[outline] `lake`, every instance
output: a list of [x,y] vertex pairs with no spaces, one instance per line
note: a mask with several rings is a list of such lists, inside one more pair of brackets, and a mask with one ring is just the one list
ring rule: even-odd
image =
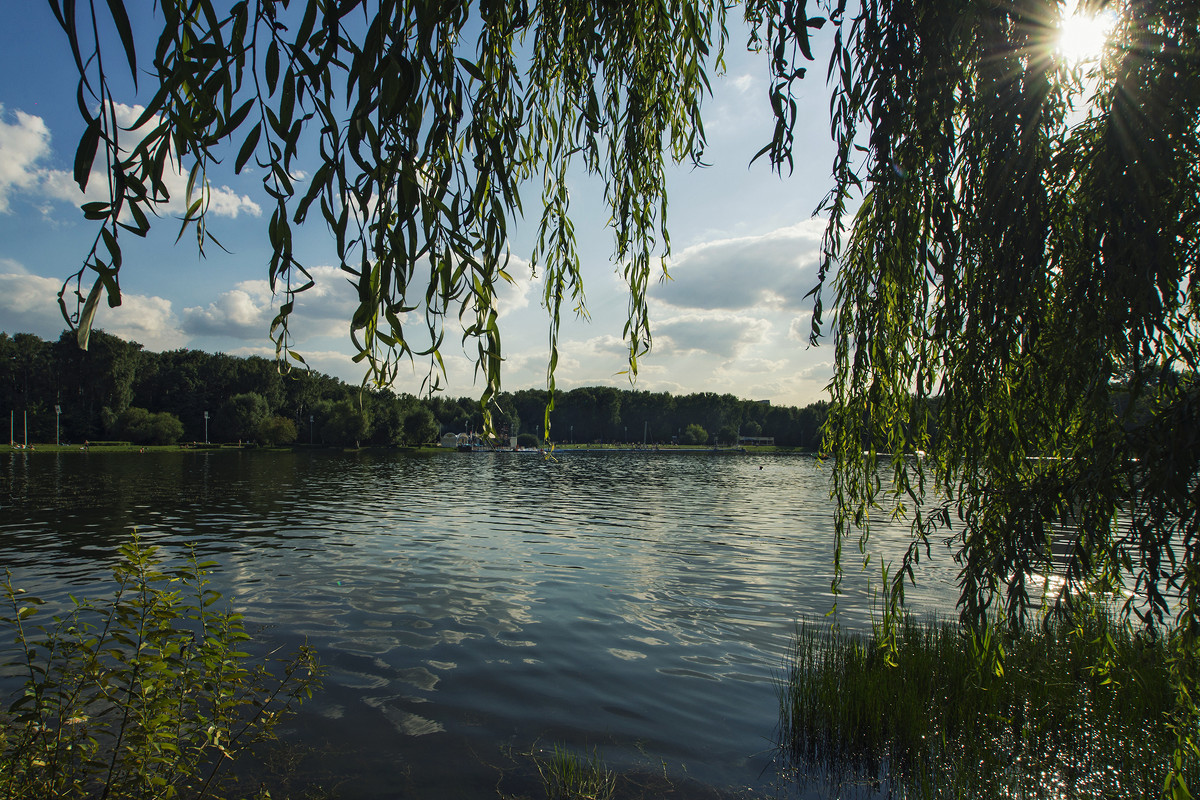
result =
[[[780,770],[775,747],[778,684],[797,619],[820,617],[831,609],[833,527],[827,465],[804,455],[567,452],[550,461],[530,453],[201,451],[108,453],[12,453],[5,463],[0,498],[1,566],[11,570],[15,584],[51,600],[82,592],[108,574],[118,546],[132,531],[178,555],[186,542],[221,562],[213,581],[245,619],[260,647],[314,645],[328,671],[324,687],[283,730],[293,780],[311,780],[345,798],[542,796],[531,754],[561,746],[601,757],[611,768],[675,797],[801,797]],[[917,610],[951,610],[955,567],[947,554],[936,553],[908,600]],[[846,628],[869,629],[872,595],[863,574],[848,575],[835,619]],[[872,541],[892,556],[904,542],[903,530],[890,530]]]

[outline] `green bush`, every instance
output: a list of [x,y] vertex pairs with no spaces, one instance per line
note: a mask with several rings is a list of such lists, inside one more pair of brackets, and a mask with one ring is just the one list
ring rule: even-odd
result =
[[44,602],[13,587],[10,574],[2,585],[8,611],[0,622],[12,634],[0,676],[20,676],[21,685],[0,716],[0,796],[9,800],[84,797],[127,798],[194,798],[223,796],[223,770],[254,744],[272,738],[276,723],[308,696],[320,680],[313,650],[306,646],[284,661],[257,660],[241,650],[248,638],[240,614],[218,608],[219,596],[206,577],[214,565],[191,554],[180,568],[164,568],[154,546],[143,546],[136,537],[121,547],[119,561],[113,569],[114,595],[106,601],[72,598],[68,610],[45,625],[31,625],[31,618]]
[[131,443],[141,445],[167,445],[176,443],[183,435],[183,424],[175,415],[166,412],[154,413],[142,408],[130,407],[118,416],[113,426],[113,431],[128,438]]
[[266,446],[276,446],[292,444],[297,440],[297,429],[293,420],[278,416],[271,416],[262,421],[258,428],[258,437]]
[[680,438],[680,443],[686,445],[703,445],[708,443],[709,439],[709,434],[703,427],[697,424],[689,424],[684,429]]

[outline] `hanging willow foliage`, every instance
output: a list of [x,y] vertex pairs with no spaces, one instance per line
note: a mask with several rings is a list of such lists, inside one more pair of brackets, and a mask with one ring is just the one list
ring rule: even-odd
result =
[[956,16],[913,0],[867,3],[844,25],[833,58],[837,185],[823,206],[831,212],[823,285],[835,295],[829,321],[836,347],[835,418],[828,432],[841,508],[839,533],[869,536],[872,510],[887,497],[909,505],[915,539],[895,575],[896,597],[935,535],[949,535],[958,545],[965,617],[978,622],[995,603],[1017,624],[1041,598],[1028,582],[1067,550],[1060,602],[1090,590],[1096,578],[1133,578],[1128,608],[1153,625],[1172,612],[1190,627],[1200,624],[1200,586],[1188,579],[1198,567],[1200,428],[1194,416],[1198,347],[1196,278],[1200,251],[1200,10],[1191,2],[1107,4],[1120,15],[1113,41],[1101,63],[1072,68],[1053,55],[1060,10],[1056,2],[965,3]]
[[[919,0],[864,0],[853,9],[843,0],[827,11],[837,24],[829,69],[833,135],[838,145],[833,188],[821,208],[830,215],[820,287],[815,291],[814,340],[828,329],[834,343],[836,365],[826,445],[834,464],[839,569],[843,542],[856,540],[866,558],[872,523],[901,513],[911,522],[911,545],[890,564],[889,602],[897,609],[922,557],[944,540],[960,565],[960,613],[976,631],[998,618],[1020,628],[1044,605],[1060,608],[1118,586],[1128,616],[1151,630],[1171,630],[1180,756],[1195,757],[1200,643],[1200,335],[1197,322],[1200,263],[1200,5],[1191,0],[1092,0],[1083,5],[1115,15],[1115,28],[1101,60],[1069,64],[1054,51],[1063,9],[1057,0],[964,0],[949,7]],[[1175,797],[1189,796],[1177,763],[1165,788]]]
[[[82,188],[99,161],[108,175],[109,199],[83,206],[100,230],[85,262],[59,293],[61,309],[85,348],[99,300],[119,305],[123,235],[145,236],[156,210],[170,199],[164,175],[177,168],[190,175],[180,237],[191,231],[202,249],[217,242],[208,226],[210,168],[228,152],[236,172],[255,164],[275,205],[268,224],[270,285],[282,301],[270,330],[280,358],[304,361],[293,349],[288,323],[298,295],[314,284],[293,243],[295,228],[317,213],[332,234],[341,268],[359,291],[349,333],[371,381],[387,386],[403,359],[429,358],[429,389],[440,388],[445,321],[457,317],[464,342],[476,342],[478,369],[485,375],[484,407],[499,388],[502,353],[494,292],[507,275],[509,223],[522,212],[521,185],[541,181],[541,232],[531,262],[543,271],[550,322],[550,380],[552,385],[562,302],[586,316],[579,258],[569,213],[568,172],[581,168],[601,177],[612,216],[615,262],[622,265],[631,296],[626,333],[631,371],[651,345],[646,295],[654,255],[667,255],[665,168],[666,159],[699,161],[705,145],[699,113],[711,69],[721,67],[726,7],[720,0],[611,3],[586,0],[484,0],[252,0],[164,0],[156,3],[161,33],[150,64],[144,64],[124,0],[99,4],[49,0],[68,38],[80,75],[78,106],[86,124],[75,158],[74,176]],[[115,26],[131,80],[152,85],[153,93],[136,123],[124,129],[118,124],[111,52],[95,31]],[[301,183],[294,175],[316,155],[317,168]]]

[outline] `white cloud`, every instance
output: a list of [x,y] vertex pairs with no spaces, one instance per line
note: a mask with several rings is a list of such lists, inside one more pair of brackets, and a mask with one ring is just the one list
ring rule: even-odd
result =
[[[243,213],[258,217],[262,214],[261,206],[247,195],[240,195],[228,186],[210,185],[208,190],[209,204],[209,213],[222,217],[236,218]],[[186,210],[188,173],[171,167],[163,179],[170,195],[170,202],[157,210],[161,213],[183,214]],[[141,105],[118,104],[113,106],[118,124],[123,128],[133,125],[141,116],[145,110]],[[159,118],[151,118],[143,127],[128,132],[127,139],[122,139],[122,150],[132,150],[132,146],[151,132],[151,128],[159,123]],[[104,184],[104,176],[93,173],[89,181],[89,190],[93,183]],[[173,154],[169,162],[173,167],[177,167],[177,160]]]
[[61,286],[61,281],[32,275],[19,265],[7,259],[0,266],[0,328],[11,333],[22,332],[32,333],[46,340],[56,340],[66,324],[59,311],[56,296]]
[[[273,295],[266,279],[241,281],[206,306],[186,307],[183,312],[183,326],[187,333],[198,336],[218,336],[261,342],[268,334],[270,325],[283,301],[283,295]],[[344,336],[347,331],[347,325],[357,304],[357,297],[344,272],[334,266],[318,266],[309,269],[315,285],[296,295],[296,306],[289,324],[295,333],[306,339],[321,336]],[[297,282],[304,278],[297,274]]]
[[677,308],[715,310],[781,309],[801,310],[809,303],[804,297],[815,284],[825,223],[816,218],[760,236],[730,238],[691,246],[679,253],[668,266],[673,279],[664,284],[655,284],[650,291],[652,298]]
[[812,313],[807,313],[793,318],[789,324],[788,333],[788,338],[794,341],[806,344],[808,343],[812,328]]
[[[0,263],[0,329],[11,332],[30,332],[46,340],[56,340],[68,325],[60,313],[56,297],[62,285],[61,280],[32,275],[20,265],[5,258]],[[93,326],[124,339],[137,342],[154,351],[174,349],[186,345],[188,338],[179,327],[170,301],[165,298],[123,293],[121,305],[112,309],[102,301]],[[68,304],[74,299],[68,295]]]
[[743,73],[737,76],[729,78],[729,82],[737,91],[740,95],[744,96],[750,93],[756,86],[760,82],[754,76],[749,73]]
[[190,338],[180,327],[169,300],[159,297],[123,294],[121,306],[111,309],[103,302],[97,316],[95,326],[123,339],[140,343],[148,350],[158,352],[180,348],[188,344]]
[[[5,119],[4,108],[0,105],[0,213],[9,211],[12,197],[20,192],[34,199],[57,200],[75,204],[107,198],[106,175],[95,171],[90,174],[86,193],[80,191],[71,172],[52,168],[46,163],[51,157],[51,133],[42,119],[18,110],[13,113],[17,122],[10,124]],[[250,197],[223,184],[209,187],[209,210],[214,216],[235,218],[242,214],[257,216],[262,214],[261,206]],[[187,175],[172,166],[164,178],[171,200],[157,209],[159,213],[182,214],[186,208]],[[114,107],[119,125],[126,126],[135,122],[144,109],[117,103]],[[127,151],[149,130],[144,128],[123,134],[121,148]]]
[[654,325],[655,337],[655,352],[668,357],[699,353],[711,354],[724,359],[735,359],[749,349],[766,344],[772,325],[766,320],[739,314],[721,313],[689,313],[660,321]]
[[543,280],[540,273],[535,277],[530,276],[529,262],[513,255],[505,271],[515,279],[512,283],[502,280],[498,282],[496,289],[496,304],[499,319],[510,317],[517,312],[523,312],[531,306],[531,297],[535,296],[541,301]]
[[274,313],[271,305],[272,297],[266,281],[245,281],[238,284],[236,288],[222,293],[217,300],[205,307],[187,307],[183,313],[183,327],[189,334],[197,336],[221,336],[242,339],[261,339],[266,336]]
[[18,110],[14,113],[15,123],[7,123],[4,106],[0,104],[0,213],[8,212],[12,195],[18,192],[32,190],[38,183],[43,172],[39,165],[50,153],[50,133],[42,119]]

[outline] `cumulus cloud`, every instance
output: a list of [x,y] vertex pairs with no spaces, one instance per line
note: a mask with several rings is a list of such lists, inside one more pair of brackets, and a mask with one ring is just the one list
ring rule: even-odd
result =
[[[67,325],[60,313],[56,298],[62,284],[60,280],[33,275],[15,262],[5,259],[0,261],[0,329],[11,332],[29,332],[47,340],[56,340]],[[158,351],[178,348],[186,344],[189,338],[179,327],[170,301],[165,298],[123,293],[121,305],[113,309],[101,302],[94,325],[110,334],[142,344],[148,349]]]
[[[18,110],[12,115],[6,113],[4,107],[0,104],[0,213],[9,212],[11,198],[17,192],[28,191],[36,187],[44,170],[39,165],[50,153],[50,132],[42,119]],[[10,123],[7,118],[15,118],[15,122]]]
[[[281,295],[273,295],[268,280],[257,279],[240,282],[206,306],[186,307],[183,312],[183,329],[196,336],[215,336],[258,341],[265,337],[283,299]],[[313,286],[297,295],[292,324],[304,337],[342,335],[357,303],[357,296],[341,270],[332,266],[318,266],[309,269],[314,282]]]
[[222,336],[241,339],[261,339],[266,333],[274,313],[272,306],[272,296],[266,281],[243,281],[231,290],[225,292],[206,307],[187,307],[183,313],[183,327],[189,334],[197,336]]
[[[223,217],[235,218],[244,213],[256,217],[262,214],[261,206],[247,195],[238,193],[226,185],[209,185],[209,213]],[[182,214],[186,209],[187,173],[172,167],[163,178],[171,198],[167,205],[159,207],[160,213],[164,211],[175,214]],[[118,124],[123,127],[133,126],[145,111],[144,106],[119,104],[113,106]],[[128,132],[129,144],[122,144],[124,149],[144,138],[159,122],[159,118],[151,118],[143,127]],[[94,181],[103,183],[104,177],[93,174],[89,181],[89,188]],[[177,167],[179,163],[173,158],[169,163]]]
[[805,296],[815,284],[825,223],[817,218],[759,236],[731,238],[691,246],[682,251],[668,266],[673,280],[652,286],[651,297],[679,309],[727,310],[767,309],[780,310],[799,310],[806,306]]
[[730,84],[737,89],[738,93],[743,96],[749,94],[759,82],[757,78],[749,73],[743,73],[737,76],[729,78]]
[[61,286],[61,281],[32,275],[15,262],[5,259],[0,264],[0,329],[10,332],[28,332],[48,340],[57,339],[60,333],[66,326],[56,301],[56,296]]
[[180,327],[170,301],[160,297],[123,294],[121,306],[112,309],[103,304],[97,315],[96,326],[123,339],[140,343],[147,349],[153,351],[163,351],[177,349],[186,345],[190,338]]
[[496,302],[499,319],[503,319],[531,307],[531,298],[536,297],[540,303],[542,288],[542,274],[531,278],[528,260],[512,256],[506,270],[514,279],[512,283],[502,280],[496,286]]
[[[51,157],[51,134],[44,121],[39,117],[17,110],[11,116],[16,122],[8,123],[4,107],[0,105],[0,213],[9,211],[12,197],[19,193],[26,195],[32,200],[58,200],[74,204],[107,198],[106,175],[93,171],[89,177],[87,193],[81,192],[70,171],[52,168],[48,163]],[[226,185],[209,187],[209,212],[216,216],[235,218],[241,214],[261,216],[261,206],[247,195],[238,193]],[[163,178],[170,195],[170,202],[158,207],[159,212],[180,214],[185,211],[187,174],[172,166]],[[119,126],[131,126],[143,112],[143,107],[118,104],[113,106]],[[125,133],[122,142],[123,149],[129,150],[149,129],[144,128]]]
[[655,351],[666,356],[702,353],[710,354],[725,359],[736,358],[749,349],[767,342],[771,326],[767,320],[737,314],[719,313],[691,313],[664,320],[655,325]]
[[807,344],[812,330],[812,313],[798,315],[790,321],[788,329],[788,337],[790,340]]

